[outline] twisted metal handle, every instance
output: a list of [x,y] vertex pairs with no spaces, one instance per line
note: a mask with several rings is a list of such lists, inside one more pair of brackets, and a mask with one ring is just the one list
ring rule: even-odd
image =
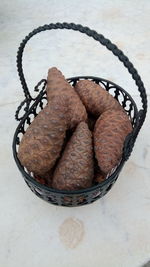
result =
[[127,141],[125,145],[128,151],[124,158],[128,158],[132,150],[134,143],[139,132],[145,119],[147,110],[147,98],[146,93],[143,82],[142,82],[141,78],[136,70],[133,65],[120,49],[118,49],[116,45],[112,43],[109,39],[105,38],[102,34],[99,34],[95,31],[83,26],[79,24],[69,23],[63,22],[65,23],[49,23],[51,24],[41,26],[29,33],[21,43],[17,53],[17,66],[18,72],[22,86],[25,96],[26,99],[31,100],[32,98],[27,86],[27,84],[24,75],[22,65],[22,58],[24,49],[26,44],[30,39],[32,37],[38,33],[42,32],[43,31],[55,29],[69,29],[73,30],[78,31],[85,34],[94,39],[104,46],[114,54],[124,65],[127,69],[128,71],[131,75],[137,86],[140,93],[140,95],[142,103],[142,109],[139,114],[139,125],[134,130],[131,138]]

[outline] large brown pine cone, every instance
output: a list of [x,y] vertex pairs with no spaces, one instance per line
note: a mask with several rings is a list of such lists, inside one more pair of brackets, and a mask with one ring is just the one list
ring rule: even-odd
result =
[[40,112],[28,128],[23,137],[20,144],[18,153],[18,157],[22,165],[26,167],[30,171],[37,175],[42,175],[50,171],[59,155],[62,147],[68,125],[68,116],[67,118],[68,110],[66,104],[66,97],[58,96]]
[[67,96],[68,98],[68,104],[67,102],[68,108],[68,112],[70,119],[69,128],[71,128],[76,127],[79,122],[88,120],[87,119],[87,115],[86,110],[80,99],[78,95],[75,91],[73,87],[70,85],[62,74],[57,68],[54,67],[48,70],[47,86],[46,90],[47,92],[47,98],[49,103],[51,102],[56,95],[60,95]]
[[75,89],[86,108],[88,112],[89,112],[98,117],[100,115],[104,112],[109,109],[117,109],[122,110],[122,107],[116,99],[104,89],[99,85],[93,82],[94,81],[85,80],[81,80],[75,85]]
[[94,147],[97,160],[101,171],[106,174],[110,172],[119,162],[121,158],[122,154],[123,147],[126,136],[132,131],[132,126],[130,121],[128,117],[125,112],[121,112],[121,110],[108,110],[103,113],[99,118],[96,123],[94,131]]
[[70,140],[67,144],[62,156],[58,163],[58,164],[54,173],[53,178],[52,186],[55,188],[62,190],[76,190],[89,187],[92,185],[93,173],[93,157],[92,138],[90,130],[89,130],[87,125],[85,122],[81,122],[77,127]]

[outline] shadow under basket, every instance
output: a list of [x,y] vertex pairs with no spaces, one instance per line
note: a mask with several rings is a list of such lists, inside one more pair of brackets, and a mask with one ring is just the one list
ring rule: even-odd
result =
[[[97,33],[89,28],[71,23],[59,23],[53,24],[54,23],[42,26],[31,32],[22,42],[18,50],[17,59],[17,66],[19,75],[25,96],[25,100],[20,105],[16,112],[16,119],[21,121],[20,122],[15,132],[13,142],[13,154],[17,165],[25,181],[30,188],[37,196],[50,203],[61,206],[66,206],[70,207],[83,205],[91,203],[102,197],[110,190],[117,179],[123,167],[125,162],[129,157],[131,153],[137,136],[145,119],[147,108],[147,99],[145,89],[140,77],[133,65],[125,55],[118,48],[102,35]],[[39,183],[33,178],[33,174],[28,172],[27,169],[22,166],[17,156],[18,148],[22,137],[28,127],[40,111],[47,104],[46,89],[45,91],[46,84],[46,80],[41,80],[35,88],[35,91],[39,91],[39,86],[42,85],[40,92],[36,98],[31,97],[24,77],[22,65],[22,59],[24,48],[28,40],[34,35],[42,31],[54,29],[72,29],[84,33],[98,41],[109,49],[121,61],[131,74],[139,90],[143,109],[139,110],[131,96],[123,89],[119,86],[108,80],[101,78],[89,76],[68,78],[68,82],[73,86],[75,86],[76,82],[82,79],[86,79],[91,80],[100,85],[117,99],[117,100],[122,106],[128,115],[133,127],[132,133],[127,136],[125,142],[121,162],[106,180],[97,185],[95,185],[89,188],[75,191],[71,191],[57,190],[46,186]],[[19,118],[19,113],[24,106],[25,114]]]

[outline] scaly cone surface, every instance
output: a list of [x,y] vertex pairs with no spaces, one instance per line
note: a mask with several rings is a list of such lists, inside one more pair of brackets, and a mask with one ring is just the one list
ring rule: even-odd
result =
[[126,113],[119,110],[110,110],[106,111],[100,116],[95,125],[94,134],[94,148],[99,167],[101,171],[105,174],[109,173],[119,162],[121,158],[122,155],[124,142],[126,137],[132,130],[132,126],[130,121]]
[[122,106],[119,103],[114,97],[99,85],[93,82],[94,81],[85,80],[81,80],[75,85],[75,89],[86,108],[88,112],[89,112],[98,117],[99,116],[104,112],[109,109],[113,109],[112,110],[116,109],[123,110]]
[[69,128],[73,128],[76,127],[79,122],[88,120],[87,119],[87,115],[86,110],[80,99],[78,95],[75,91],[74,89],[68,82],[62,74],[57,68],[53,67],[54,68],[50,68],[48,72],[47,83],[47,89],[46,87],[47,94],[47,98],[49,103],[51,102],[56,95],[60,95],[67,96],[68,98],[68,104],[67,102],[68,108],[68,112],[70,119],[70,121]]
[[22,165],[26,167],[30,171],[37,175],[43,175],[49,171],[54,165],[56,160],[59,156],[63,143],[68,125],[68,110],[66,106],[66,97],[56,96],[54,100],[41,111],[39,113],[24,134],[20,144],[18,153],[18,157]]
[[90,130],[89,130],[87,125],[85,122],[81,122],[77,127],[71,138],[67,144],[62,156],[58,163],[58,164],[54,173],[53,178],[52,186],[57,189],[64,190],[76,190],[89,187],[92,185],[93,175],[93,155],[92,140],[92,136]]

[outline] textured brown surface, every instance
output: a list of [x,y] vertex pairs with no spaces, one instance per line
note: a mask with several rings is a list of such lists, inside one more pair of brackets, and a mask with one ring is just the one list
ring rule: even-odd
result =
[[101,182],[105,180],[106,176],[106,174],[103,174],[100,169],[98,165],[98,162],[96,158],[94,156],[94,176],[93,183],[96,184]]
[[92,113],[94,115],[98,116],[102,114],[105,111],[109,109],[122,109],[121,105],[118,102],[115,98],[99,85],[93,82],[94,81],[85,80],[81,80],[76,84],[75,89],[86,108],[88,112]]
[[35,180],[40,183],[44,185],[46,185],[50,187],[52,186],[52,182],[53,172],[51,169],[48,173],[46,173],[43,175],[42,176],[34,175]]
[[[132,127],[128,117],[118,102],[108,93],[98,85],[93,82],[85,80],[79,81],[76,86],[76,90],[80,96],[78,96],[74,89],[65,79],[61,72],[55,68],[50,68],[48,75],[47,92],[48,104],[37,116],[27,130],[22,139],[19,147],[18,156],[21,162],[29,171],[34,173],[34,177],[39,183],[62,190],[76,190],[92,186],[92,182],[97,183],[103,182],[106,176],[119,162],[121,158],[124,141],[126,136],[132,131]],[[96,158],[93,155],[93,151],[92,136],[90,130],[93,131],[94,128],[94,147]],[[88,110],[88,121],[86,111],[83,102]],[[100,118],[96,121],[98,115]],[[83,121],[87,121],[88,125]],[[76,129],[74,130],[75,125]]]
[[101,173],[96,173],[94,176],[94,182],[96,183],[100,183],[104,181],[106,177],[107,176]]
[[99,117],[99,118],[96,123],[94,131],[94,147],[96,156],[98,163],[99,166],[102,172],[107,174],[108,173],[118,164],[120,159],[121,159],[124,142],[126,137],[132,130],[132,126],[126,113],[119,110],[109,110],[105,112]]
[[37,175],[43,175],[49,171],[54,165],[56,160],[59,156],[63,143],[68,123],[67,119],[67,115],[68,110],[66,106],[66,97],[61,97],[57,96],[53,101],[40,112],[28,128],[21,141],[19,148],[18,157],[23,166],[24,166],[30,171]]
[[93,173],[93,157],[92,138],[90,130],[89,130],[87,125],[85,122],[81,122],[77,127],[66,147],[62,156],[58,164],[54,173],[52,186],[55,188],[62,190],[76,190],[78,189],[90,187],[92,185]]
[[70,122],[69,127],[72,128],[76,126],[79,122],[88,120],[87,119],[87,115],[86,110],[79,97],[72,86],[70,85],[62,74],[57,68],[54,67],[48,70],[47,87],[46,92],[47,90],[47,96],[48,102],[51,102],[53,98],[57,95],[61,95],[65,96],[65,94],[68,98],[68,113],[70,117]]

